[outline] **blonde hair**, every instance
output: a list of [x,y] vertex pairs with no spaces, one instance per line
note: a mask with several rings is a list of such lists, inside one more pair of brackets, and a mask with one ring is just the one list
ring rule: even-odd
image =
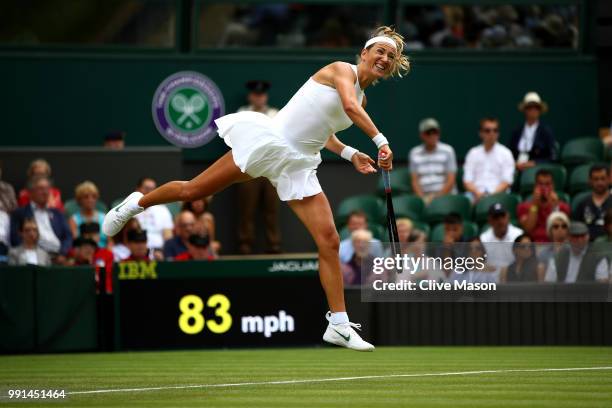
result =
[[76,186],[75,191],[75,197],[78,202],[85,194],[92,193],[99,197],[99,191],[97,187],[93,182],[89,181],[84,181]]
[[[392,64],[391,72],[387,77],[397,76],[401,78],[410,71],[410,62],[407,56],[402,53],[405,45],[403,36],[397,32],[392,28],[388,26],[380,26],[372,34],[371,38],[378,36],[384,36],[389,38],[394,41],[396,45],[397,55]],[[372,44],[367,48],[368,50],[375,44]]]
[[413,222],[408,218],[400,218],[396,220],[396,224],[399,228],[400,225],[404,225],[405,226],[409,229],[412,230],[413,226]]
[[46,169],[46,175],[48,178],[51,174],[51,167],[49,163],[44,159],[40,158],[33,161],[30,164],[27,171],[27,175],[28,177],[32,177],[34,173],[34,168],[40,166],[45,167]]
[[357,239],[358,240],[370,241],[373,239],[373,235],[369,230],[363,229],[357,229],[351,233],[351,239],[353,240]]

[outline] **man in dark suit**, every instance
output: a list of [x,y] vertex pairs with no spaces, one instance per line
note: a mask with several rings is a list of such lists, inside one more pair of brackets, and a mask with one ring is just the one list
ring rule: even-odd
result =
[[10,236],[12,246],[18,246],[21,242],[21,237],[18,230],[24,219],[30,218],[35,220],[40,234],[39,246],[49,253],[58,255],[57,262],[61,263],[63,258],[72,246],[72,236],[66,219],[60,211],[54,208],[49,208],[47,205],[50,192],[50,180],[45,176],[36,176],[31,179],[28,186],[31,200],[28,204],[15,210],[11,215]]
[[547,125],[540,122],[540,116],[548,110],[547,105],[536,92],[530,92],[525,95],[523,100],[519,105],[519,110],[525,114],[525,123],[513,131],[509,147],[515,159],[517,171],[521,171],[540,163],[551,161],[555,159],[555,139],[551,128]]

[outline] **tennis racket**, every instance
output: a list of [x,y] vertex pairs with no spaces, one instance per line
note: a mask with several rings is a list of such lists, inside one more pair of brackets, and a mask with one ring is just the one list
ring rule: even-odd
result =
[[392,194],[390,178],[390,171],[386,170],[382,170],[382,174],[385,191],[387,211],[387,225],[389,233],[389,237],[393,254],[393,256],[400,253],[399,237],[398,234],[395,214],[393,205],[392,200]]

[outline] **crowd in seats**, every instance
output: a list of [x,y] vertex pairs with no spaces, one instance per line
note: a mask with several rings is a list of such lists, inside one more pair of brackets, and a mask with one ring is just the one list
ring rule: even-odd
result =
[[[125,227],[114,237],[108,237],[100,230],[108,207],[101,199],[100,191],[94,182],[86,180],[78,184],[74,190],[74,197],[64,202],[60,190],[54,186],[51,177],[51,166],[43,158],[32,161],[28,169],[26,186],[17,194],[9,183],[0,180],[0,264],[49,266],[53,264],[67,266],[95,265],[98,289],[112,292],[112,269],[114,263],[125,261],[146,261],[161,260],[176,261],[216,259],[221,244],[215,240],[215,225],[214,218],[207,208],[211,198],[185,203],[169,206],[174,213],[165,205],[153,206],[127,223]],[[156,180],[144,176],[136,185],[138,191],[146,193],[156,187]],[[123,201],[117,198],[113,204]]]
[[[528,92],[518,106],[525,119],[506,140],[508,148],[500,141],[499,122],[496,118],[482,118],[479,128],[480,144],[469,150],[462,167],[457,165],[453,146],[440,142],[441,126],[435,118],[427,118],[421,121],[418,128],[421,144],[410,151],[408,168],[394,168],[391,179],[394,206],[397,217],[407,217],[411,222],[410,232],[406,236],[426,236],[430,244],[427,249],[429,256],[444,254],[453,256],[482,250],[487,256],[488,273],[468,273],[462,276],[473,280],[503,282],[529,281],[540,282],[608,281],[612,279],[612,245],[605,245],[612,242],[612,157],[605,156],[602,140],[594,137],[569,140],[561,150],[551,128],[540,118],[549,108],[536,92]],[[344,214],[361,210],[367,217],[360,225],[369,225],[373,233],[378,223],[384,223],[385,211],[379,186],[378,195],[349,197],[339,205],[337,221],[340,229],[344,224]],[[455,278],[433,270],[416,272],[412,277],[447,280]],[[403,250],[410,254],[414,245],[409,237],[401,240]]]

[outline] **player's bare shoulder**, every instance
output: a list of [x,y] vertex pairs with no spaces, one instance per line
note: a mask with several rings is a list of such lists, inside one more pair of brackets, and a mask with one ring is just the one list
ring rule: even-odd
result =
[[338,77],[345,77],[354,81],[354,74],[349,64],[345,62],[341,61],[335,61],[323,67],[312,76],[312,79],[319,83],[335,88],[335,82]]

